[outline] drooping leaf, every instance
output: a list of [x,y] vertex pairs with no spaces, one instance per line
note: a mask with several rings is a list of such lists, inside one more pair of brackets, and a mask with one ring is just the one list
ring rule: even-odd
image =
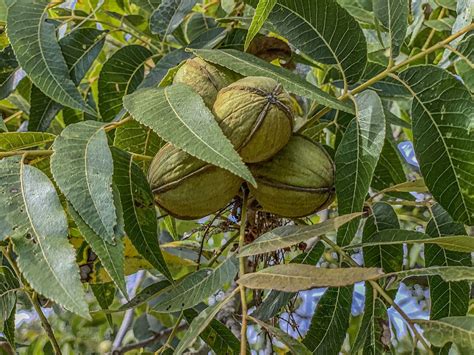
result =
[[201,269],[188,275],[174,285],[169,286],[166,290],[160,293],[155,304],[154,303],[153,309],[159,312],[174,312],[193,307],[214,294],[226,284],[231,282],[234,278],[237,272],[238,268],[236,257],[232,256],[214,269]]
[[20,289],[19,279],[16,277],[10,267],[6,266],[0,266],[0,322],[4,322],[7,321],[15,307],[17,298],[16,297],[16,291]]
[[218,302],[202,311],[191,323],[188,329],[185,333],[183,337],[175,349],[174,354],[179,355],[183,354],[186,349],[193,344],[193,343],[206,328],[211,322],[224,305],[228,303],[234,296],[239,290],[239,288],[237,288],[225,298],[222,301]]
[[290,335],[279,328],[270,325],[257,319],[252,317],[252,321],[256,323],[262,328],[266,330],[270,335],[274,337],[288,347],[291,353],[296,354],[308,355],[313,354],[304,344],[290,336]]
[[424,331],[424,335],[434,346],[441,347],[450,342],[454,343],[459,347],[462,352],[467,354],[471,353],[474,346],[474,316],[458,316],[456,317],[448,317],[437,320],[418,320],[417,323],[421,326]]
[[[107,282],[109,283],[104,283],[90,284],[91,289],[99,305],[102,310],[108,310],[112,304],[114,300],[116,291],[116,285],[112,282]],[[112,318],[110,314],[105,314],[110,327],[113,327],[113,322]]]
[[102,121],[110,122],[120,113],[123,108],[122,100],[123,96],[130,94],[135,91],[144,78],[144,66],[145,62],[152,54],[149,50],[140,45],[129,45],[120,49],[111,56],[104,64],[100,73],[98,81],[98,106]]
[[287,91],[298,95],[310,98],[321,104],[329,107],[347,112],[353,112],[352,107],[348,104],[340,101],[288,70],[271,64],[261,59],[250,54],[231,49],[221,50],[199,49],[201,50],[193,50],[194,53],[205,60],[225,67],[245,76],[264,76],[272,78],[281,83]]
[[398,56],[399,52],[405,38],[408,24],[407,22],[408,16],[408,2],[403,0],[387,0],[385,1],[374,1],[373,6],[374,14],[381,23],[388,31],[390,42],[390,54],[393,59]]
[[266,253],[291,246],[298,243],[304,242],[312,238],[331,232],[336,231],[339,227],[360,216],[362,213],[355,213],[349,215],[339,216],[311,226],[291,225],[280,227],[264,234],[251,243],[246,245],[240,250],[239,255],[241,257]]
[[[335,157],[336,173],[336,191],[338,202],[338,210],[341,215],[362,211],[363,205],[370,186],[377,163],[381,154],[385,136],[385,118],[381,100],[374,91],[364,91],[355,98],[357,115],[350,123],[337,149]],[[342,246],[347,245],[353,239],[359,223],[358,218],[338,230],[338,244]]]
[[33,2],[26,0],[17,0],[9,7],[7,23],[9,38],[17,59],[22,68],[28,75],[33,83],[48,96],[63,105],[85,111],[91,115],[95,115],[94,111],[84,100],[76,88],[74,83],[70,78],[68,68],[56,38],[54,23],[46,22],[49,0],[40,0]]
[[[271,290],[260,305],[252,312],[252,316],[264,321],[274,317],[280,310],[289,303],[291,299],[295,297],[296,293]],[[322,242],[318,242],[307,252],[300,254],[291,260],[290,263],[313,265],[316,265],[325,250],[325,246]]]
[[[216,319],[212,319],[208,326],[201,332],[200,336],[213,351],[217,354],[224,354],[235,355],[240,354],[240,342],[232,332],[226,326]],[[191,308],[183,311],[184,315],[188,323],[191,323],[199,314],[196,309]]]
[[338,287],[350,285],[362,281],[378,279],[383,273],[379,268],[349,268],[329,269],[316,267],[311,265],[297,264],[280,264],[282,265],[271,266],[257,272],[245,274],[239,278],[238,283],[248,288],[257,289],[273,289],[288,292],[295,292],[320,287]]
[[351,311],[352,297],[354,287],[352,286],[337,288],[329,288],[318,302],[316,310],[312,318],[310,327],[302,343],[314,354],[334,355],[338,355],[346,336],[346,332],[349,325],[349,319]]
[[[375,246],[363,248],[364,264],[367,267],[380,267],[386,272],[390,272],[401,271],[403,264],[403,245],[388,245],[386,246]],[[377,202],[372,207],[372,215],[366,220],[363,231],[362,241],[363,243],[370,242],[375,233],[387,229],[399,229],[400,227],[397,215],[394,210],[390,205],[383,202]]]
[[[471,282],[474,280],[474,269],[470,266],[429,266],[431,267],[413,269],[409,270],[396,272],[386,275],[388,277],[394,276],[397,280],[397,282],[409,277],[418,276],[439,276],[441,280],[448,282],[456,282],[465,280]],[[461,304],[467,305],[465,301],[461,302],[459,301],[453,306],[461,306]],[[465,292],[456,295],[454,298],[461,300],[462,296]],[[450,303],[449,301],[443,304],[446,308]],[[443,285],[445,293],[448,286],[450,285]],[[467,307],[460,313],[465,314],[467,311]],[[431,310],[433,311],[434,302],[432,304]],[[442,317],[432,319],[438,319]]]
[[15,339],[15,331],[16,327],[15,323],[16,307],[16,303],[13,308],[9,318],[3,323],[3,332],[5,336],[5,337],[12,348],[15,349],[15,344],[16,346]]
[[[77,87],[99,54],[105,42],[105,32],[91,28],[80,28],[71,32],[60,40],[59,44],[68,69],[69,76]],[[30,99],[31,104],[28,128],[33,131],[43,131],[47,130],[51,122],[59,111],[63,108],[63,106],[43,93],[38,87],[32,84]]]
[[23,150],[36,147],[45,145],[53,142],[56,137],[55,135],[47,133],[31,132],[7,132],[0,135],[0,151],[6,151]]
[[[437,276],[433,276],[428,278],[431,305],[430,312],[430,319],[437,320],[445,317],[460,316],[466,315],[469,307],[470,298],[469,271],[467,270],[461,272],[455,268],[472,269],[471,253],[467,252],[463,253],[447,250],[435,244],[425,244],[425,266],[429,269],[434,268],[438,266],[445,267],[450,270],[445,270]],[[442,238],[447,235],[465,234],[466,230],[461,223],[456,223],[440,205],[437,204],[431,208],[432,218],[429,222],[426,228],[426,234],[434,238]],[[465,279],[459,277],[465,276]]]
[[472,118],[474,114],[474,102],[468,90],[448,72],[433,66],[418,66],[407,69],[400,74],[400,80],[413,95],[412,111],[413,139],[414,147],[423,177],[427,186],[435,199],[455,220],[470,225],[474,224],[474,163],[474,131],[472,127]]
[[154,198],[146,178],[142,170],[134,163],[131,155],[123,151],[113,148],[112,153],[114,164],[114,173],[113,180],[119,191],[121,201],[123,208],[125,226],[125,230],[133,245],[144,258],[169,280],[173,279],[162,255],[158,240],[158,228],[156,212],[154,204]]
[[174,32],[175,29],[181,24],[185,17],[191,10],[198,0],[162,0],[161,4],[158,7],[153,13],[150,19],[150,28],[153,34],[157,34],[162,38]]
[[264,24],[267,20],[270,13],[277,2],[277,0],[260,0],[256,6],[255,13],[253,17],[245,40],[244,49],[246,51],[254,37],[256,36]]
[[390,192],[414,192],[425,193],[429,192],[424,182],[424,179],[420,178],[415,180],[401,183],[394,185],[383,190],[381,192],[385,193]]
[[200,159],[228,170],[255,185],[255,180],[228,139],[223,134],[212,114],[206,107],[201,97],[191,88],[183,84],[177,84],[164,88],[152,88],[139,90],[132,94],[125,97],[124,102],[125,107],[137,121],[152,129],[165,140],[192,155]]
[[[363,73],[367,59],[367,45],[363,32],[359,25],[351,15],[334,0],[279,0],[269,15],[268,19],[280,35],[288,39],[291,44],[313,59],[322,63],[335,65],[341,73],[345,81],[349,83],[357,81]],[[257,0],[248,0],[252,5],[256,5]]]
[[67,241],[68,229],[66,215],[60,203],[59,198],[53,185],[46,175],[39,170],[29,165],[23,165],[19,157],[0,159],[0,240],[10,236],[13,243],[19,268],[27,281],[36,291],[56,302],[65,308],[84,317],[89,318],[85,294],[79,276],[79,269],[76,263],[72,245]]
[[2,100],[10,95],[10,94],[14,89],[14,84],[15,74],[18,68],[18,63],[14,54],[11,46],[9,46],[0,51],[0,100]]
[[473,71],[474,55],[474,32],[469,32],[466,36],[458,46],[458,51],[463,56],[457,61],[455,63],[456,72],[460,75],[464,82],[467,88],[472,92],[474,92],[474,75]]
[[54,153],[51,158],[51,171],[56,182],[65,196],[87,225],[91,227],[96,234],[108,242],[113,243],[115,236],[114,228],[117,224],[117,218],[112,195],[112,185],[113,165],[112,156],[107,141],[107,137],[101,123],[92,121],[85,121],[66,127],[56,139],[53,145]]
[[431,238],[427,235],[423,233],[409,230],[387,229],[388,230],[383,230],[374,234],[370,241],[360,244],[356,244],[346,247],[351,249],[354,248],[372,246],[377,246],[406,243],[411,244],[415,243],[436,244],[446,249],[459,252],[474,252],[474,237],[463,235],[450,236]]
[[127,296],[127,292],[124,274],[124,244],[122,239],[117,238],[114,245],[107,242],[91,229],[73,207],[69,206],[68,211],[78,228],[81,234],[97,256],[110,277],[124,296]]
[[[382,354],[386,352],[390,349],[390,329],[387,312],[387,308],[382,299],[378,297],[369,283],[366,283],[365,300],[365,307],[363,316],[354,345],[351,349],[354,353],[361,349],[362,349],[362,354],[369,354],[373,355],[378,354]],[[389,335],[386,335],[387,331]]]
[[170,282],[166,280],[161,280],[146,287],[142,290],[132,299],[128,302],[119,307],[117,311],[123,311],[134,308],[144,303],[149,301],[158,295],[161,291],[165,290],[169,285],[170,287]]

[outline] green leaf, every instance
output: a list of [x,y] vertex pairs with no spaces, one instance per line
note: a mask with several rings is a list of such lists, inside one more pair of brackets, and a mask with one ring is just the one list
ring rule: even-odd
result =
[[239,284],[251,289],[273,289],[288,292],[295,292],[320,287],[338,287],[350,285],[362,281],[379,279],[383,272],[379,268],[349,268],[329,269],[316,267],[312,265],[296,264],[281,264],[265,268],[257,272],[245,274],[237,281]]
[[174,285],[170,285],[166,290],[160,293],[153,307],[154,310],[160,312],[174,312],[193,307],[214,294],[226,284],[232,282],[238,270],[238,265],[235,257],[231,256],[215,269],[201,269],[188,275]]
[[[91,289],[98,303],[102,310],[107,310],[112,304],[115,298],[116,288],[113,282],[108,282],[106,283],[90,284]],[[113,329],[113,321],[111,315],[107,313],[106,316],[109,326]]]
[[[255,310],[252,314],[254,317],[264,321],[274,317],[278,313],[280,309],[287,305],[293,297],[295,297],[296,293],[291,293],[273,290],[268,294],[263,301]],[[316,265],[325,250],[325,246],[322,242],[317,242],[308,252],[300,254],[291,260],[290,263]]]
[[[59,44],[67,66],[69,75],[76,86],[78,86],[99,54],[105,42],[105,38],[106,32],[91,28],[79,28],[71,32],[60,40]],[[64,107],[47,96],[37,87],[34,84],[31,89],[30,102],[31,104],[28,129],[32,131],[43,131],[47,130],[51,122],[59,111]]]
[[[466,281],[457,280],[453,280],[456,276],[456,268],[467,268],[472,269],[471,253],[461,253],[444,249],[435,244],[425,244],[425,266],[430,269],[437,266],[442,266],[452,270],[438,276],[429,277],[428,280],[430,291],[431,309],[430,307],[430,319],[438,319],[453,316],[462,316],[466,314],[469,308],[470,296],[470,288],[468,276],[469,272],[465,272]],[[447,235],[458,235],[467,234],[463,224],[459,223],[455,223],[449,215],[440,205],[437,204],[431,208],[432,217],[426,228],[426,233],[433,238],[438,238]],[[461,281],[459,282],[448,282],[450,281]]]
[[470,94],[462,84],[448,72],[433,66],[418,66],[407,69],[400,74],[400,80],[414,96],[411,110],[415,151],[425,183],[439,204],[457,221],[470,225],[474,224],[474,163],[474,131],[472,127],[472,118],[474,114],[474,103]]
[[33,83],[48,96],[63,105],[81,110],[95,116],[96,114],[92,108],[88,106],[76,88],[74,83],[70,78],[68,69],[59,45],[56,39],[55,28],[53,24],[46,21],[49,4],[49,0],[39,0],[32,3],[30,0],[17,0],[9,8],[7,21],[8,35],[18,61],[22,68],[28,75]]
[[132,299],[118,308],[117,311],[121,312],[130,309],[135,308],[140,305],[151,300],[157,296],[160,292],[164,290],[169,286],[170,286],[170,282],[166,280],[162,280],[157,282],[146,287],[142,290]]
[[[474,269],[470,266],[431,266],[433,267],[422,268],[403,271],[391,273],[384,276],[388,277],[395,276],[398,281],[401,281],[406,278],[416,276],[439,276],[443,281],[450,282],[454,282],[461,281],[465,280],[470,282],[474,281]],[[461,314],[467,314],[467,306]],[[460,300],[462,295],[462,294],[457,295],[456,299]],[[453,306],[459,306],[460,301],[456,301],[456,305],[450,305]],[[448,306],[450,302],[449,301],[445,303],[445,306]],[[443,287],[443,288],[446,293],[446,287]],[[432,319],[439,319],[443,316]],[[461,303],[466,304],[466,301]]]
[[174,354],[179,355],[183,354],[186,349],[192,345],[197,338],[206,328],[211,322],[224,305],[228,303],[240,289],[237,288],[220,302],[218,302],[202,311],[191,323],[188,329],[179,343],[176,348]]
[[5,132],[0,135],[0,151],[6,151],[23,150],[37,147],[46,145],[53,142],[56,137],[55,135],[47,133],[31,132]]
[[333,218],[325,221],[318,224],[309,226],[293,225],[284,226],[276,228],[269,232],[265,233],[251,243],[244,246],[239,252],[239,256],[242,257],[266,253],[289,247],[298,243],[304,242],[315,237],[335,231],[341,226],[347,223],[355,218],[359,217],[362,213],[353,213],[355,214],[346,215]]
[[[381,100],[374,91],[364,91],[355,98],[356,116],[349,124],[335,154],[336,176],[336,191],[338,202],[338,213],[342,215],[362,211],[364,203],[384,143],[385,133],[385,118]],[[338,244],[342,246],[349,244],[354,237],[360,220],[355,220],[338,230]]]
[[318,303],[308,331],[302,343],[314,354],[329,355],[338,355],[346,336],[346,332],[349,325],[349,319],[351,311],[352,298],[353,290],[353,286],[338,288],[329,288],[321,298]]
[[428,190],[424,182],[424,179],[420,178],[418,179],[397,184],[380,191],[381,193],[385,193],[394,191],[397,192],[415,192],[424,193],[428,192]]
[[274,337],[288,347],[288,349],[291,353],[301,355],[299,354],[305,355],[309,355],[313,353],[302,343],[296,339],[292,337],[279,328],[272,326],[253,317],[252,316],[251,320],[267,331],[270,335]]
[[5,337],[12,348],[14,349],[16,348],[15,337],[15,331],[16,327],[15,322],[16,308],[16,304],[15,304],[9,318],[3,323],[3,332],[5,336]]
[[109,122],[113,120],[122,111],[123,107],[122,98],[126,95],[130,94],[135,91],[142,81],[144,77],[144,67],[146,60],[152,56],[152,53],[146,48],[140,45],[130,45],[120,49],[111,56],[104,64],[100,73],[98,81],[98,106],[102,121]]
[[102,267],[104,267],[110,277],[125,297],[127,297],[127,292],[124,274],[124,244],[122,239],[117,238],[117,239],[114,245],[108,243],[91,229],[73,207],[69,206],[68,211],[86,242],[88,243],[101,262]]
[[146,260],[169,280],[173,280],[170,272],[162,255],[158,240],[158,226],[153,194],[142,170],[134,163],[131,155],[127,153],[114,148],[112,152],[114,163],[114,173],[113,180],[119,191],[121,203],[123,207],[125,230],[132,243],[137,250]]
[[461,350],[467,354],[471,353],[474,346],[474,316],[459,316],[455,317],[449,317],[443,318],[437,321],[417,320],[416,323],[420,325],[424,332],[424,336],[434,345],[438,347],[442,347],[447,343],[452,342],[456,344]]
[[381,23],[388,31],[390,42],[390,54],[393,59],[398,56],[399,52],[405,38],[408,24],[407,22],[409,10],[408,7],[408,2],[404,0],[387,0],[385,1],[374,1],[373,6],[374,14]]
[[231,49],[221,50],[199,49],[201,50],[192,50],[196,55],[209,62],[220,65],[245,76],[264,76],[272,78],[281,83],[287,91],[301,96],[310,98],[325,106],[341,110],[347,112],[353,112],[352,107],[348,104],[340,101],[288,70],[271,64],[261,59],[250,54]]
[[455,63],[456,72],[461,76],[467,88],[472,92],[474,92],[474,75],[473,71],[474,55],[474,32],[469,32],[459,45],[458,52],[462,54],[462,57],[457,61]]
[[[367,44],[361,28],[352,16],[334,0],[279,0],[268,17],[273,26],[280,35],[288,39],[291,44],[313,59],[321,63],[336,65],[346,82],[350,83],[357,81],[363,73],[367,60]],[[256,4],[258,0],[249,0],[252,5]]]
[[108,242],[113,243],[115,236],[114,228],[117,224],[117,218],[112,195],[112,185],[113,165],[112,156],[108,146],[106,134],[101,123],[92,121],[85,121],[66,127],[56,139],[53,145],[54,153],[51,158],[51,171],[56,182],[62,192],[87,225],[93,229],[95,233]]
[[[364,264],[367,267],[380,267],[386,272],[390,272],[401,271],[403,264],[403,245],[388,245],[386,246],[375,246],[363,248]],[[397,215],[391,206],[383,202],[377,202],[372,207],[372,215],[366,220],[363,231],[362,241],[363,243],[370,242],[375,234],[381,230],[392,229],[399,229],[400,227]]]
[[20,289],[19,279],[16,277],[10,267],[6,266],[0,266],[0,321],[3,322],[7,321],[15,307],[17,298],[16,297],[16,291]]
[[146,11],[150,13],[152,12],[161,4],[162,0],[131,0],[131,2],[136,4],[139,8]]
[[388,229],[387,230],[383,230],[374,234],[370,242],[360,244],[356,244],[345,247],[348,249],[352,249],[361,247],[407,243],[408,244],[418,243],[431,244],[436,244],[446,249],[461,252],[474,252],[474,237],[463,235],[450,236],[431,238],[427,235],[423,233],[408,230]]
[[248,48],[253,39],[259,32],[262,27],[268,18],[269,15],[273,8],[276,4],[278,0],[259,0],[251,23],[246,37],[244,46],[244,50],[247,51]]
[[0,51],[0,100],[2,100],[10,95],[10,94],[15,88],[14,84],[15,82],[15,74],[18,68],[18,64],[16,58],[14,54],[11,45]]
[[90,318],[83,288],[79,276],[79,269],[75,261],[75,256],[72,245],[68,243],[68,228],[66,215],[62,207],[54,186],[44,173],[34,167],[22,164],[19,157],[0,159],[0,239],[10,237],[13,243],[19,267],[23,275],[30,285],[38,292],[69,310],[86,318]]
[[137,121],[152,129],[165,140],[169,142],[188,153],[202,160],[226,169],[250,182],[255,185],[255,180],[228,139],[223,134],[212,114],[206,107],[201,97],[191,88],[183,84],[177,84],[163,88],[152,88],[139,90],[132,94],[124,97],[124,105]]
[[148,128],[133,120],[120,126],[115,130],[114,141],[114,146],[128,152],[148,156],[153,157],[163,145],[164,143],[152,129]]
[[150,29],[153,34],[158,34],[162,38],[173,33],[176,28],[181,24],[185,17],[192,9],[198,0],[163,0],[156,10],[152,13],[150,20]]
[[[201,332],[200,336],[213,351],[217,354],[229,354],[235,355],[240,354],[240,341],[226,326],[216,319],[212,319],[208,326]],[[199,314],[197,310],[191,308],[183,311],[184,315],[188,323],[191,323]]]
[[399,192],[391,192],[390,188],[406,182],[407,179],[403,167],[401,158],[397,148],[393,141],[389,138],[385,138],[384,143],[380,157],[374,172],[371,186],[378,191],[384,191],[398,198],[401,198],[409,200],[413,199],[413,196],[407,193]]
[[[351,351],[355,353],[362,348],[362,354],[385,354],[390,348],[390,326],[387,313],[387,308],[381,298],[377,297],[377,293],[373,289],[369,283],[366,283],[365,300],[365,308],[363,316],[356,339]],[[387,336],[387,330],[389,335]]]

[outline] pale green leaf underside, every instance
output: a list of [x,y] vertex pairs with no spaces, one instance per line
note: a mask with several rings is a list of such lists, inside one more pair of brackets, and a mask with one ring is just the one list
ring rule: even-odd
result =
[[49,133],[29,132],[8,132],[0,134],[0,151],[6,151],[23,150],[37,147],[42,146],[46,144],[52,143],[56,137],[55,135]]
[[304,242],[310,239],[327,233],[336,231],[341,226],[355,218],[359,217],[361,213],[352,214],[336,217],[315,225],[307,226],[300,226],[292,225],[280,227],[264,234],[251,243],[243,247],[239,254],[240,257],[266,253],[274,251],[294,245],[298,243]]
[[351,285],[361,281],[374,280],[380,278],[384,273],[378,268],[347,268],[333,269],[319,268],[312,265],[298,264],[283,264],[269,267],[260,271],[243,275],[238,281],[239,284],[251,289],[272,289],[287,292],[295,292],[320,287],[338,287]]
[[104,267],[110,277],[125,297],[127,294],[124,272],[124,244],[122,239],[117,238],[115,245],[106,242],[91,229],[74,209],[74,208],[69,205],[68,211],[86,242],[87,242],[99,259],[102,267]]
[[[273,9],[268,18],[278,33],[289,40],[291,44],[316,61],[326,64],[333,64],[337,66],[346,81],[350,83],[360,78],[365,67],[367,59],[367,45],[363,32],[359,25],[351,15],[334,0],[279,0]],[[255,5],[258,0],[250,0],[251,5]]]
[[157,301],[153,307],[154,310],[160,312],[174,312],[193,307],[199,303],[206,300],[220,289],[226,284],[232,282],[237,272],[238,268],[237,262],[235,257],[231,256],[215,269],[201,269],[187,276],[175,285],[171,285],[158,295]]
[[424,331],[424,335],[434,346],[441,347],[447,343],[452,342],[459,346],[463,351],[467,351],[466,354],[471,352],[474,347],[474,316],[458,316],[454,317],[447,317],[436,321],[418,320],[415,322],[420,325]]
[[192,345],[199,335],[209,324],[214,318],[224,305],[228,303],[239,290],[237,287],[233,292],[220,302],[217,303],[207,308],[198,315],[191,323],[180,342],[175,349],[174,354],[179,355],[183,354],[188,347]]
[[51,158],[51,169],[54,179],[65,196],[82,218],[100,237],[109,242],[113,242],[115,235],[114,228],[117,224],[117,217],[113,201],[112,186],[113,165],[112,156],[108,144],[106,134],[101,123],[93,121],[87,121],[67,126],[56,139],[53,145],[54,153]]
[[75,256],[73,248],[68,241],[68,228],[66,215],[61,205],[56,191],[53,185],[44,173],[33,167],[21,164],[19,157],[0,159],[0,238],[10,237],[13,243],[19,268],[30,285],[39,293],[63,306],[67,309],[84,317],[89,318],[85,294],[79,276],[79,269],[75,261]]
[[[371,183],[376,166],[384,144],[385,132],[385,116],[381,100],[374,91],[364,91],[355,98],[356,116],[350,123],[338,147],[335,155],[336,175],[336,191],[338,202],[338,210],[341,215],[362,211],[363,205]],[[342,228],[338,232],[338,242],[342,245],[347,245],[355,235],[359,221],[355,220]]]
[[247,35],[245,40],[244,49],[247,50],[250,44],[253,39],[258,33],[264,24],[268,17],[271,11],[277,2],[277,0],[260,0],[255,10],[255,13],[252,19],[252,21],[248,30]]
[[413,140],[415,152],[426,184],[436,201],[457,221],[470,225],[474,224],[474,128],[473,124],[474,110],[474,102],[469,92],[463,84],[448,72],[433,66],[418,66],[407,69],[400,74],[400,80],[413,95],[412,112]]
[[255,185],[255,180],[228,139],[223,134],[212,114],[205,105],[201,97],[191,88],[183,84],[177,84],[164,88],[151,88],[139,90],[130,95],[124,97],[124,106],[136,120],[155,131],[160,137],[193,156],[230,171]]
[[449,282],[454,282],[461,281],[465,280],[470,282],[474,282],[474,268],[467,266],[435,266],[433,267],[416,269],[410,270],[387,274],[386,277],[394,276],[400,281],[408,277],[419,276],[432,276],[436,275],[441,277],[444,281]]
[[303,79],[296,74],[286,69],[271,64],[255,56],[232,49],[220,50],[203,49],[193,50],[196,55],[207,61],[220,65],[245,76],[263,76],[272,78],[281,83],[286,90],[297,95],[310,98],[322,105],[347,112],[352,113],[353,109],[349,104],[344,103]]
[[446,249],[461,252],[474,252],[474,237],[463,235],[447,236],[432,238],[423,233],[408,230],[388,229],[377,233],[372,237],[370,242],[352,245],[346,248],[351,249],[361,247],[380,245],[385,245],[405,243],[412,244],[417,243],[432,244],[436,244]]
[[56,101],[66,106],[84,111],[95,116],[94,110],[86,104],[69,75],[69,71],[56,38],[54,24],[46,22],[49,0],[32,1],[28,0],[17,0],[9,8],[7,21],[8,35],[18,61],[33,83],[47,95]]

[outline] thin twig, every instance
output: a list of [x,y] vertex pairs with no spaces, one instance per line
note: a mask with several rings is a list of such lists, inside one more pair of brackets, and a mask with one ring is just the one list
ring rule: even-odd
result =
[[[242,284],[240,288],[242,315],[241,338],[241,342],[240,355],[247,355],[247,340],[246,336],[247,328],[247,310],[246,293],[245,288]],[[239,250],[243,250],[242,249],[245,243],[245,235],[247,220],[247,215],[248,193],[244,189],[243,194],[241,213],[241,217],[239,239]],[[239,257],[239,279],[245,274],[245,269],[246,257]]]
[[[426,50],[426,47],[427,49],[429,45],[436,32],[435,28],[432,28],[423,46],[422,45],[422,50]],[[439,20],[444,16],[446,8],[442,8],[440,11],[440,12],[437,19]]]
[[235,240],[236,239],[240,236],[240,232],[239,232],[235,234],[227,241],[225,243],[217,252],[215,256],[209,261],[208,266],[209,267],[210,267],[216,262],[219,257]]
[[183,318],[184,313],[182,312],[181,311],[180,315],[177,320],[174,327],[173,328],[164,345],[156,352],[156,355],[163,353],[166,349],[171,348],[171,343],[174,338],[178,332],[179,330],[180,325]]
[[[344,101],[352,95],[356,94],[362,91],[388,76],[389,74],[393,73],[411,63],[418,60],[435,51],[442,48],[453,40],[474,29],[474,24],[470,24],[445,39],[413,56],[383,71],[355,88],[347,93],[340,96],[338,100]],[[323,116],[327,113],[332,110],[332,108],[326,107],[307,120],[299,129],[300,133],[303,130],[319,118]]]

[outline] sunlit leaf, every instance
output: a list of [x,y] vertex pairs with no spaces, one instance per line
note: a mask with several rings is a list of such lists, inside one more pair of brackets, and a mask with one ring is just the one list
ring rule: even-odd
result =
[[83,288],[79,276],[79,269],[76,263],[73,248],[68,241],[68,228],[66,215],[61,205],[56,191],[53,185],[46,175],[36,168],[22,164],[20,158],[14,157],[0,160],[0,239],[10,237],[13,243],[15,252],[18,257],[17,262],[22,273],[28,282],[36,291],[61,305],[65,308],[84,317],[89,318],[88,309]]
[[125,107],[137,121],[152,129],[165,140],[192,155],[200,159],[228,170],[255,185],[255,180],[228,139],[223,134],[212,114],[206,107],[201,97],[191,88],[183,84],[177,84],[164,88],[152,88],[139,90],[132,94],[125,97],[124,102]]
[[55,135],[49,133],[29,132],[7,132],[0,135],[0,151],[8,151],[23,150],[37,147],[46,145],[53,142],[56,137]]
[[247,50],[250,44],[253,39],[258,33],[268,18],[269,15],[273,8],[276,4],[278,0],[260,0],[256,6],[255,13],[253,17],[245,40],[244,49]]
[[85,121],[66,127],[56,139],[53,145],[54,153],[51,158],[51,170],[56,182],[63,193],[86,224],[92,228],[100,237],[109,242],[113,242],[115,235],[114,227],[118,224],[114,205],[111,186],[112,186],[113,165],[112,156],[108,146],[106,134],[101,123],[92,121]]

